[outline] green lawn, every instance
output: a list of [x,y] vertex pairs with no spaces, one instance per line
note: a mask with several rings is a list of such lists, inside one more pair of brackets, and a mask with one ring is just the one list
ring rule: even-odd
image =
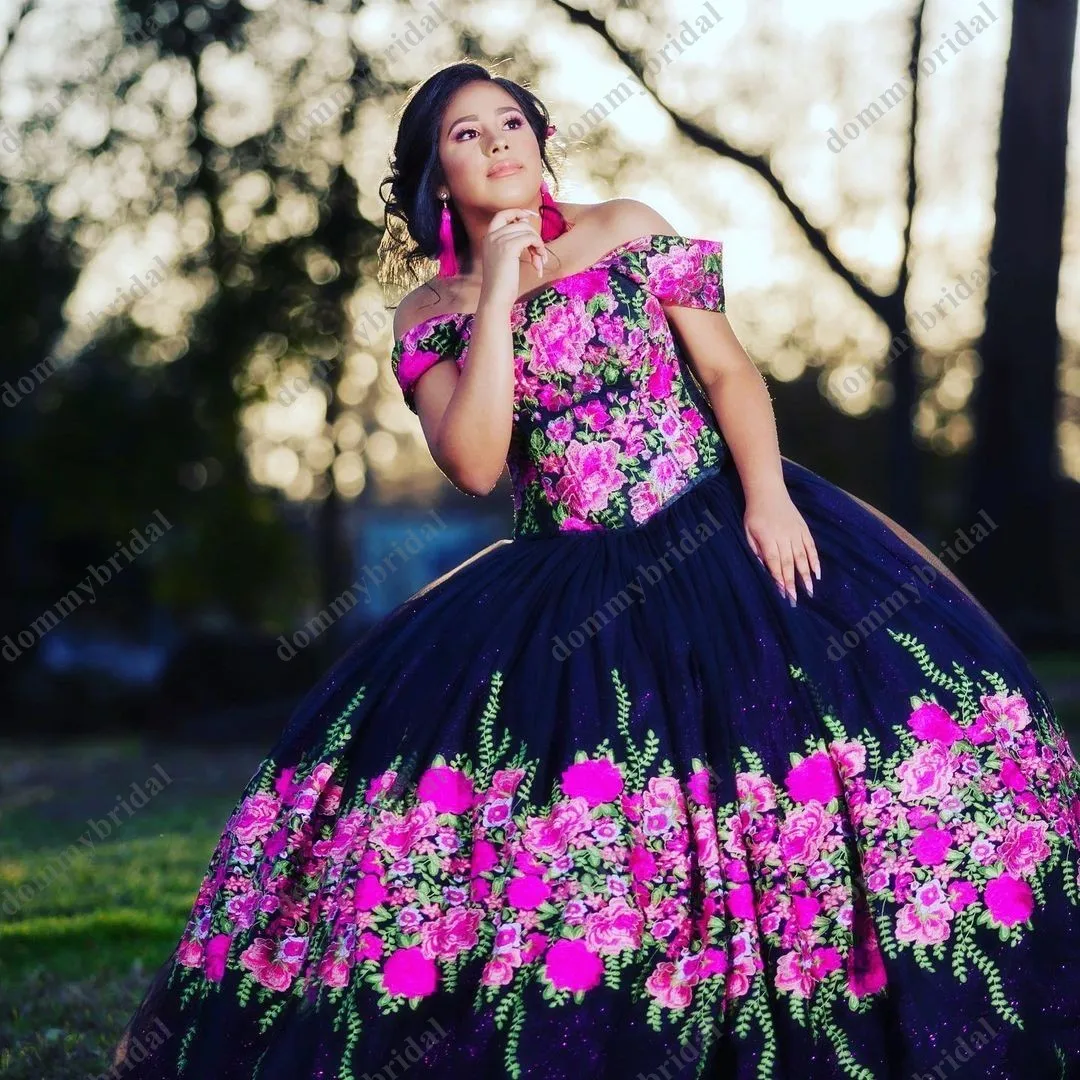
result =
[[[224,822],[266,748],[195,753],[178,748],[150,752],[131,743],[57,749],[0,744],[0,1075],[10,1080],[84,1080],[107,1070],[118,1035],[147,987],[154,970],[168,957],[184,925],[198,886]],[[143,791],[159,763],[171,781],[130,817],[122,810],[110,836],[98,841],[87,820],[104,818],[137,783]],[[81,850],[75,859],[65,854],[73,843]],[[14,891],[23,886],[32,891],[20,898]],[[84,835],[93,845],[78,844]]]
[[[151,749],[133,742],[59,748],[0,743],[0,1075],[10,1080],[84,1080],[106,1070],[119,1034],[159,965],[167,958],[186,922],[200,879],[234,803],[266,751],[267,747],[194,751],[178,747]],[[1080,747],[1080,657],[1045,657],[1032,664],[1057,704],[1075,749]],[[89,832],[88,818],[102,819],[137,783],[143,790],[159,765],[171,781],[130,817],[121,812],[119,825],[102,841]],[[61,857],[83,835],[94,842],[72,861]],[[14,914],[2,904],[24,885],[32,894],[14,898]]]

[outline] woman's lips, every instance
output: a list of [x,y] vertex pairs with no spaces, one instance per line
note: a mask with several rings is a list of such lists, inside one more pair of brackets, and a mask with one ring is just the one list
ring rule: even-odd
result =
[[507,175],[511,175],[521,170],[522,166],[517,164],[511,164],[507,163],[494,167],[488,174],[488,178],[499,178]]

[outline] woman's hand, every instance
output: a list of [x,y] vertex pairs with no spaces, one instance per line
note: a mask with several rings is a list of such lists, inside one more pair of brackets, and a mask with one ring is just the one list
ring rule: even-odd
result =
[[481,294],[484,299],[510,307],[517,299],[520,284],[521,252],[531,250],[530,260],[541,278],[549,256],[539,233],[528,220],[528,216],[539,217],[536,211],[519,208],[506,208],[493,215],[489,229],[484,237],[481,250],[482,268]]
[[796,603],[795,569],[797,568],[809,595],[813,596],[811,569],[819,581],[821,573],[819,557],[812,536],[803,518],[785,489],[747,498],[744,525],[747,539],[753,552],[773,576],[782,593],[787,595],[792,606]]

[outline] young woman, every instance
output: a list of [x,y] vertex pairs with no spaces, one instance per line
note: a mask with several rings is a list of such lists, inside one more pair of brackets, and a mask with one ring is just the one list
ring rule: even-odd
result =
[[[396,312],[392,367],[440,468],[460,489],[486,495],[508,464],[514,488],[514,531],[400,606],[357,642],[301,704],[250,782],[226,826],[177,949],[150,989],[117,1054],[117,1074],[146,1080],[252,1078],[455,1078],[874,1078],[948,1075],[972,1057],[979,1077],[1068,1076],[1080,1063],[1077,765],[1048,700],[1021,653],[941,561],[886,516],[780,454],[767,388],[726,321],[720,241],[685,237],[647,205],[625,198],[588,206],[554,202],[543,178],[550,127],[545,107],[525,88],[467,62],[441,70],[415,91],[402,115],[390,182],[391,262],[439,259],[441,276],[409,293]],[[971,543],[995,525],[973,522]]]

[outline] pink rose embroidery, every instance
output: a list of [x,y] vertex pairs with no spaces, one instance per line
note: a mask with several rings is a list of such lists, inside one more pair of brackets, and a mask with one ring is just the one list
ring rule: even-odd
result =
[[506,891],[508,903],[515,908],[532,910],[538,907],[547,900],[551,893],[551,886],[536,875],[524,875],[512,879],[509,883]]
[[387,958],[382,974],[383,987],[387,993],[408,998],[416,998],[428,996],[435,991],[438,980],[438,970],[434,961],[427,957],[418,945],[397,950]]
[[918,738],[925,741],[938,741],[948,746],[962,736],[962,730],[945,709],[934,703],[923,703],[912,712],[908,720],[909,725]]
[[244,800],[232,827],[233,833],[242,844],[251,844],[271,831],[274,825],[281,805],[280,799],[267,793],[257,793]]
[[460,771],[444,766],[435,766],[427,770],[419,780],[417,795],[420,800],[433,802],[436,813],[462,814],[471,805],[473,794],[472,781]]
[[927,828],[918,835],[912,844],[912,851],[917,861],[923,865],[936,865],[944,862],[952,840],[951,834],[947,830],[935,828]]
[[286,937],[279,941],[264,937],[258,939],[240,954],[240,965],[251,972],[257,981],[271,990],[284,991],[288,988],[299,971],[307,950],[307,940],[297,937]]
[[813,799],[825,804],[840,794],[840,787],[833,761],[825,751],[817,751],[792,768],[786,777],[785,785],[794,801],[806,803]]
[[1033,911],[1033,896],[1030,885],[1008,873],[1004,873],[988,882],[984,890],[984,899],[988,910],[994,920],[1004,926],[1011,926],[1027,920]]
[[610,760],[601,759],[579,762],[563,771],[561,784],[563,793],[569,797],[582,796],[590,807],[614,801],[623,790],[623,778],[619,770]]
[[586,931],[585,941],[588,948],[598,954],[612,954],[640,948],[644,923],[642,913],[631,908],[623,898],[615,901],[598,911],[587,916],[585,921]]
[[585,943],[579,939],[572,940],[562,939],[553,944],[547,951],[544,962],[544,976],[555,989],[577,993],[589,990],[598,984],[603,974],[603,964],[599,957],[589,950]]

